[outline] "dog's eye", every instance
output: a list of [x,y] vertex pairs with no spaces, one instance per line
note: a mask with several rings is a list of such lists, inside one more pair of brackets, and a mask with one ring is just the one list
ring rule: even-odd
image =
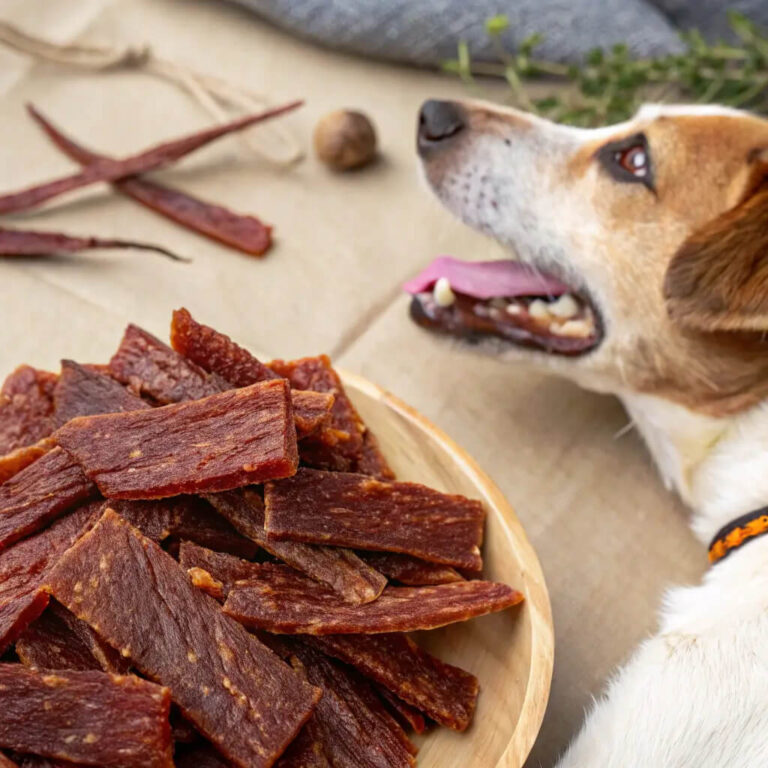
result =
[[597,151],[596,156],[606,170],[617,182],[640,182],[654,193],[653,170],[651,155],[645,134],[640,133],[605,145]]
[[614,156],[615,161],[623,168],[630,173],[640,178],[646,177],[649,170],[649,163],[648,154],[644,145],[638,144],[623,150],[616,152]]

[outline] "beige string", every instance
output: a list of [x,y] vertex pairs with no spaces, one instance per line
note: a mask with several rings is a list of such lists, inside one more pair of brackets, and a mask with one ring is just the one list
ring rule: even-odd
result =
[[[255,111],[267,104],[266,98],[222,80],[156,56],[148,44],[139,47],[129,46],[121,48],[78,44],[57,44],[45,39],[33,36],[0,19],[0,44],[41,61],[93,71],[106,71],[120,69],[132,69],[164,78],[184,90],[218,122],[225,122],[243,111]],[[280,165],[290,165],[303,158],[303,151],[295,139],[276,124],[268,123],[259,127],[260,143],[256,143],[252,133],[246,132],[238,134],[252,152],[273,163]],[[269,133],[273,146],[267,149],[263,146],[265,135]]]

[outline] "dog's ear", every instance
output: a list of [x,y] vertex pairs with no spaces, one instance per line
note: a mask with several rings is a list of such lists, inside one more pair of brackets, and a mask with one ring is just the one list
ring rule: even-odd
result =
[[687,239],[673,257],[665,275],[664,295],[670,317],[685,327],[700,331],[768,331],[768,182],[762,173],[759,180],[751,185],[751,190],[739,205],[710,222]]

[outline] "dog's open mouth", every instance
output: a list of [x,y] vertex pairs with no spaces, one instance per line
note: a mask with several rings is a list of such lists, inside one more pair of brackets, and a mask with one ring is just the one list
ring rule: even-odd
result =
[[410,315],[420,326],[473,341],[493,337],[518,345],[534,347],[552,354],[576,356],[594,349],[603,338],[599,312],[587,296],[553,276],[517,261],[465,262],[442,256],[432,262],[421,274],[405,284],[404,289],[413,295]]

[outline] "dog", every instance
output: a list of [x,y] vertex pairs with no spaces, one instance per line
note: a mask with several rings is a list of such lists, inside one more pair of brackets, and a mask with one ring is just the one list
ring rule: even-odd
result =
[[516,260],[470,265],[440,259],[410,284],[412,318],[431,330],[461,338],[501,360],[531,365],[567,377],[589,389],[618,396],[644,439],[663,478],[692,509],[692,530],[710,549],[712,565],[699,586],[670,590],[661,609],[657,634],[642,644],[610,683],[559,764],[560,768],[751,768],[768,765],[768,535],[768,429],[768,122],[745,112],[710,106],[644,106],[631,121],[605,128],[583,129],[558,125],[523,112],[479,102],[428,101],[420,111],[417,144],[427,182],[444,206],[459,218],[513,250]]

